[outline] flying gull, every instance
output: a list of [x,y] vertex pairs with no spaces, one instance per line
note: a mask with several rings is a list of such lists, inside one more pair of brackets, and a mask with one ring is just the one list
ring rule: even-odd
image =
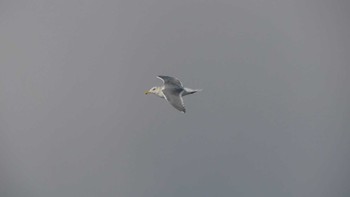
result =
[[173,107],[182,112],[185,113],[186,111],[183,100],[183,96],[195,93],[199,91],[201,91],[201,89],[192,89],[184,87],[182,83],[176,78],[168,76],[164,76],[161,75],[156,77],[160,79],[163,81],[163,85],[159,87],[153,87],[149,90],[144,92],[146,93],[144,94],[154,94],[168,101]]

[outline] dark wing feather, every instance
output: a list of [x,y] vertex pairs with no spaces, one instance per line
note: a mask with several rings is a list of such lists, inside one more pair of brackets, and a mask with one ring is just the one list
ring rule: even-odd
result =
[[182,97],[182,94],[184,90],[181,88],[167,88],[163,90],[162,90],[164,94],[166,99],[173,107],[182,112],[185,113],[186,111]]
[[176,86],[181,87],[183,87],[182,83],[178,79],[174,77],[166,76],[165,76],[160,75],[156,77],[160,79],[163,81],[165,87],[169,86],[170,87]]

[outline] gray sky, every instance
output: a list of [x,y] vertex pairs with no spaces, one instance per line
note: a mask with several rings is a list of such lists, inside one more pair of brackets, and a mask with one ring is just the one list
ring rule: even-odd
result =
[[[215,196],[240,197],[348,197],[350,193],[350,105],[350,65],[350,29],[349,0],[299,0],[289,1],[259,0],[179,0],[175,1],[165,0],[104,1],[82,0],[57,1],[49,0],[2,0],[0,7],[0,197],[110,197],[211,197]],[[144,96],[143,91],[162,82],[154,77],[159,74],[176,76],[189,88],[203,88],[202,92],[184,98],[187,109],[187,114],[179,113],[164,101],[154,96]]]

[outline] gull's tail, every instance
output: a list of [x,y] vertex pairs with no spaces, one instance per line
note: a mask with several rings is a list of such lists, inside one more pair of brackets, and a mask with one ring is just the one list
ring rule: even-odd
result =
[[184,88],[185,92],[182,94],[183,96],[191,94],[202,91],[202,89],[196,89]]

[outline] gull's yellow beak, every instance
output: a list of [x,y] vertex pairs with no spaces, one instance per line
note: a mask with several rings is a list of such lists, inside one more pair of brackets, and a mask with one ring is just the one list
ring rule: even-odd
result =
[[149,91],[145,91],[144,94],[147,94],[145,95],[149,94]]

